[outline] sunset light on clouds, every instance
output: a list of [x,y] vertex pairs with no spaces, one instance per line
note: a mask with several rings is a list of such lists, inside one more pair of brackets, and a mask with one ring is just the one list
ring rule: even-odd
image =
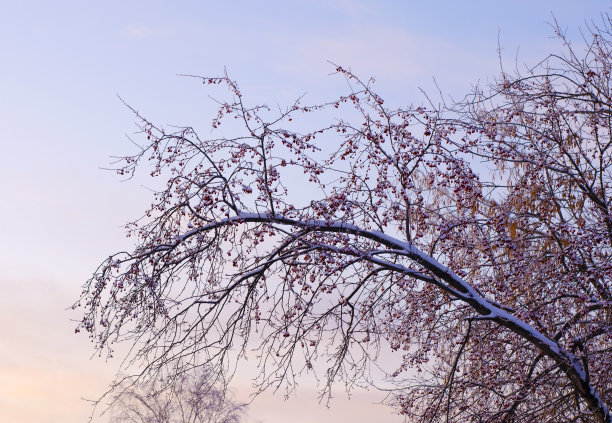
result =
[[[139,176],[127,182],[111,171],[113,157],[134,152],[127,135],[135,133],[134,116],[121,100],[150,119],[168,126],[192,126],[206,134],[215,112],[214,94],[194,79],[178,75],[220,75],[225,68],[251,101],[285,106],[306,92],[305,103],[319,103],[345,88],[343,79],[328,75],[335,70],[331,62],[345,66],[362,78],[375,77],[378,90],[390,102],[398,106],[425,102],[420,87],[437,98],[438,88],[446,95],[461,97],[476,83],[489,80],[499,69],[498,39],[505,65],[536,62],[558,47],[548,23],[555,17],[571,39],[580,40],[579,28],[609,10],[609,1],[424,2],[402,1],[267,1],[263,2],[159,1],[56,2],[4,0],[0,6],[0,115],[3,164],[0,168],[0,235],[4,241],[0,246],[0,422],[71,423],[88,421],[91,406],[85,399],[95,399],[105,392],[121,362],[121,346],[112,360],[97,357],[86,335],[73,333],[79,316],[68,309],[81,293],[81,286],[108,254],[131,246],[122,225],[140,216],[151,200],[151,182]],[[349,398],[340,385],[328,405],[319,403],[316,382],[308,379],[284,402],[283,392],[262,394],[250,404],[246,421],[272,423],[403,421],[390,407],[379,405],[386,393],[356,389]],[[249,376],[256,374],[249,361],[241,363],[231,386],[239,400],[248,401],[251,393]]]

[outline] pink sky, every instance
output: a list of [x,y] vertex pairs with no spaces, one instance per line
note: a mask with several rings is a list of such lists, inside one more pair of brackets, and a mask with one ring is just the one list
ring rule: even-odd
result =
[[[327,76],[332,70],[327,60],[347,66],[363,77],[376,76],[380,93],[393,105],[421,103],[418,87],[433,89],[432,76],[446,93],[461,95],[474,83],[486,80],[498,70],[497,39],[499,30],[505,60],[512,67],[518,50],[518,63],[533,63],[557,47],[547,23],[553,13],[573,38],[578,39],[578,26],[606,11],[609,1],[586,1],[577,10],[575,1],[456,2],[368,1],[357,0],[260,2],[234,1],[227,7],[211,1],[157,1],[57,2],[4,0],[0,8],[0,110],[2,159],[0,170],[0,239],[0,422],[85,422],[89,407],[80,397],[95,398],[105,390],[120,362],[96,359],[86,336],[75,336],[67,309],[80,293],[80,286],[105,256],[131,243],[123,237],[122,224],[140,215],[149,200],[149,192],[140,185],[145,181],[120,182],[114,173],[102,170],[114,156],[131,151],[125,135],[134,131],[133,117],[116,97],[117,93],[154,122],[208,128],[213,106],[204,87],[177,74],[217,75],[226,67],[252,101],[285,104],[306,91],[311,102],[321,101],[330,90],[343,90],[342,81]],[[339,422],[402,421],[389,410],[374,403],[382,398],[380,393],[357,393],[349,401],[340,388],[329,409],[318,405],[313,384],[307,383],[286,403],[270,393],[256,400],[250,408],[248,422]],[[249,381],[241,375],[235,381],[236,392],[243,401],[248,394]]]

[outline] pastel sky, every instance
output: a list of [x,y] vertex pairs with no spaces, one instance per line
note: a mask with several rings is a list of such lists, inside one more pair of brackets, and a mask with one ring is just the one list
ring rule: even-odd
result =
[[[214,105],[205,86],[177,74],[218,75],[225,67],[252,101],[284,105],[303,93],[314,103],[345,87],[342,80],[329,76],[333,68],[328,61],[344,65],[365,78],[375,75],[379,92],[394,106],[422,103],[419,86],[432,93],[434,76],[443,93],[459,97],[475,83],[489,80],[498,71],[498,34],[506,64],[534,63],[559,47],[548,24],[553,14],[571,38],[580,41],[579,27],[608,11],[610,2],[596,0],[436,1],[296,0],[274,1],[187,1],[50,1],[0,0],[0,202],[0,422],[73,423],[87,421],[90,406],[80,397],[95,398],[103,392],[120,362],[95,358],[86,336],[76,336],[71,318],[78,317],[66,310],[79,295],[80,287],[104,257],[131,244],[123,235],[122,223],[139,216],[150,200],[150,192],[141,185],[145,181],[122,182],[113,172],[105,171],[114,156],[132,151],[125,135],[135,132],[134,119],[117,95],[153,121],[166,125],[193,126],[207,132]],[[280,423],[402,421],[389,410],[374,403],[383,397],[377,392],[356,392],[350,401],[340,387],[329,409],[317,402],[314,384],[307,382],[286,402],[270,393],[255,400],[249,409],[248,422]],[[239,375],[233,386],[240,400],[248,399],[248,379]]]

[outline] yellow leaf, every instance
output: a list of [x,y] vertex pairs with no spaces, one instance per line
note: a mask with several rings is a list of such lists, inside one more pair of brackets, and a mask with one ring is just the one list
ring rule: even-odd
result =
[[512,222],[509,226],[509,231],[511,239],[514,240],[516,236],[517,223],[516,222]]

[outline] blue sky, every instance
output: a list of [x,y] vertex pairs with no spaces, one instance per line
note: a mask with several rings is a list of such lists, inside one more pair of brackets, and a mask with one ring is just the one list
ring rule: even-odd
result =
[[[0,169],[0,234],[3,241],[0,248],[0,421],[45,422],[83,422],[89,411],[79,397],[94,397],[104,389],[118,363],[89,359],[92,352],[85,337],[75,337],[67,308],[78,295],[82,283],[108,253],[130,245],[123,237],[122,223],[139,216],[149,200],[149,192],[140,185],[143,181],[120,182],[117,176],[100,168],[110,165],[110,157],[131,151],[125,135],[134,132],[133,117],[117,98],[117,94],[153,121],[206,129],[214,113],[209,94],[220,95],[179,74],[217,75],[226,67],[251,101],[286,104],[303,93],[314,103],[344,89],[343,81],[328,75],[333,69],[328,60],[349,67],[364,78],[375,75],[379,91],[389,103],[398,106],[422,102],[418,87],[433,90],[433,76],[445,93],[459,96],[479,81],[484,82],[498,71],[498,32],[505,63],[534,63],[559,47],[548,24],[553,13],[572,39],[579,41],[579,27],[609,9],[607,1],[355,1],[233,1],[230,5],[209,1],[25,1],[1,0],[0,5],[0,141],[3,163]],[[295,421],[369,421],[381,409],[369,405],[376,397],[363,393],[357,401],[347,402],[340,393],[328,411],[317,406],[308,383],[294,400],[279,408],[277,399],[268,395],[252,404],[249,421],[281,422],[290,417]],[[238,381],[235,389],[245,395],[247,380]]]

